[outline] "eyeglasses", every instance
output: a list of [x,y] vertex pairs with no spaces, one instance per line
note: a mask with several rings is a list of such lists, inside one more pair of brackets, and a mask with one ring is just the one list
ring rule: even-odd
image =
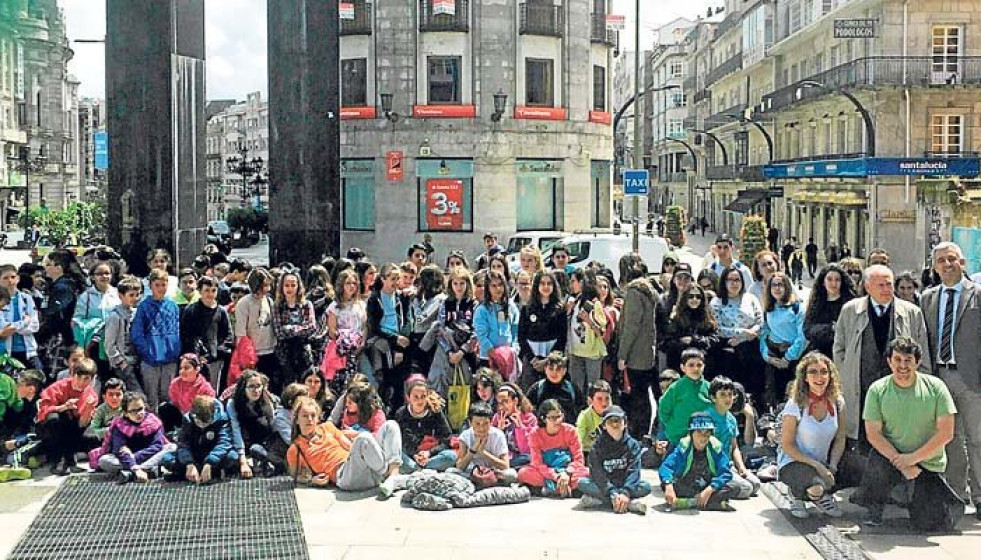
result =
[[126,413],[129,414],[133,415],[140,414],[146,411],[146,407],[145,406],[137,408],[127,410]]
[[248,384],[247,386],[246,384],[246,389],[254,391],[260,391],[264,388],[264,384]]

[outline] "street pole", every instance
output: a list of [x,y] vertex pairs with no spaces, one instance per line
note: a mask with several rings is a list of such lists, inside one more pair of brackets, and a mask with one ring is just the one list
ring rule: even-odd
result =
[[[635,39],[635,63],[634,67],[635,99],[638,99],[643,87],[641,80],[641,61],[643,54],[641,50],[640,29],[640,10],[641,0],[635,0],[635,19],[634,23]],[[643,161],[641,139],[641,122],[644,116],[635,109],[635,116],[633,124],[633,143],[634,147],[633,158],[634,169],[639,169]],[[633,216],[632,225],[632,249],[633,253],[639,253],[639,196],[634,196],[632,203]]]

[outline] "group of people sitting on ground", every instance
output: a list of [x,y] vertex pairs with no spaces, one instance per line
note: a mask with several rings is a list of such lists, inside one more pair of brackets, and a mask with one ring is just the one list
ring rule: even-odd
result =
[[579,497],[583,506],[642,512],[651,488],[641,468],[656,468],[668,507],[723,509],[758,492],[761,479],[785,481],[793,497],[791,513],[808,516],[808,503],[827,515],[840,515],[834,491],[858,485],[851,500],[869,508],[869,523],[881,522],[883,507],[895,482],[916,481],[907,501],[917,526],[947,528],[968,499],[981,500],[975,466],[981,465],[978,344],[981,302],[959,247],[943,242],[932,251],[938,285],[908,301],[894,296],[895,281],[886,252],[874,250],[867,264],[842,262],[821,268],[807,298],[782,271],[779,255],[761,250],[748,266],[737,259],[734,239],[722,234],[699,275],[673,251],[653,275],[636,253],[621,258],[618,274],[594,262],[577,269],[559,244],[548,267],[536,247],[522,248],[517,271],[493,248],[476,260],[483,266],[472,273],[465,254],[452,250],[440,269],[423,243],[410,246],[405,263],[374,266],[359,249],[302,271],[288,262],[269,270],[207,252],[174,276],[165,250],[150,253],[146,278],[133,277],[111,252],[88,255],[87,277],[73,254],[59,250],[47,255],[43,273],[0,266],[0,333],[6,373],[0,375],[0,425],[9,468],[0,469],[0,480],[23,478],[44,458],[58,475],[79,471],[78,456],[85,453],[90,467],[139,483],[161,475],[202,484],[233,473],[243,477],[288,473],[302,483],[425,497],[435,485],[460,490],[456,479],[432,478],[433,471],[465,479],[475,489],[462,504],[521,501],[514,493],[476,494],[487,488],[519,486],[546,497]]

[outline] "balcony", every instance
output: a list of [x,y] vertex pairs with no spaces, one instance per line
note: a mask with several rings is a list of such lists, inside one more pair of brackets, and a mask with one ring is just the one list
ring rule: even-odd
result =
[[690,130],[697,127],[697,117],[693,116],[688,116],[683,119],[683,128],[686,130]]
[[520,8],[519,33],[523,35],[533,35],[557,37],[562,37],[564,33],[564,14],[562,6],[521,3]]
[[657,182],[666,183],[683,183],[687,181],[687,172],[664,172],[658,174]]
[[696,92],[693,97],[693,103],[698,103],[702,101],[711,100],[711,90],[705,89],[701,89]]
[[764,182],[763,165],[717,165],[706,167],[705,176],[707,180],[722,181],[729,181],[740,180],[744,182]]
[[724,77],[741,69],[742,65],[742,53],[740,52],[730,58],[712,70],[706,75],[705,82],[705,86],[706,88],[715,82]]
[[419,0],[420,7],[419,16],[419,30],[422,32],[467,32],[469,29],[469,18],[468,20],[469,9],[468,0],[455,0],[455,14],[434,13],[434,0]]
[[704,123],[704,128],[709,130],[737,121],[737,119],[731,118],[727,115],[742,115],[747,107],[747,104],[739,104],[713,114],[708,117]]
[[608,28],[606,24],[606,13],[591,13],[591,42],[596,43],[600,43],[612,46],[616,45],[616,31]]
[[[937,87],[950,87],[958,85],[981,85],[981,57],[960,57],[946,63],[947,69],[956,71],[938,71],[933,62],[933,57],[882,56],[861,58],[808,77],[804,81],[814,81],[825,85],[830,90],[842,88],[858,89],[888,86]],[[763,105],[765,112],[781,110],[797,102],[813,99],[828,94],[827,90],[811,87],[801,88],[799,81],[771,92],[763,97]],[[800,97],[796,95],[800,88]]]
[[949,159],[958,158],[976,158],[980,156],[979,152],[960,152],[938,151],[924,151],[924,157],[929,158],[945,158]]
[[340,19],[340,36],[361,35],[372,35],[372,21],[373,5],[369,2],[354,2],[354,19]]

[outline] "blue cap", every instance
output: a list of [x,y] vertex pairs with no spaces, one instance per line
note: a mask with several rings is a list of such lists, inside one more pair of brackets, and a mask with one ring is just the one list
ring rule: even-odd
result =
[[715,430],[715,424],[713,418],[706,413],[695,413],[690,418],[688,428],[689,431],[700,430]]

